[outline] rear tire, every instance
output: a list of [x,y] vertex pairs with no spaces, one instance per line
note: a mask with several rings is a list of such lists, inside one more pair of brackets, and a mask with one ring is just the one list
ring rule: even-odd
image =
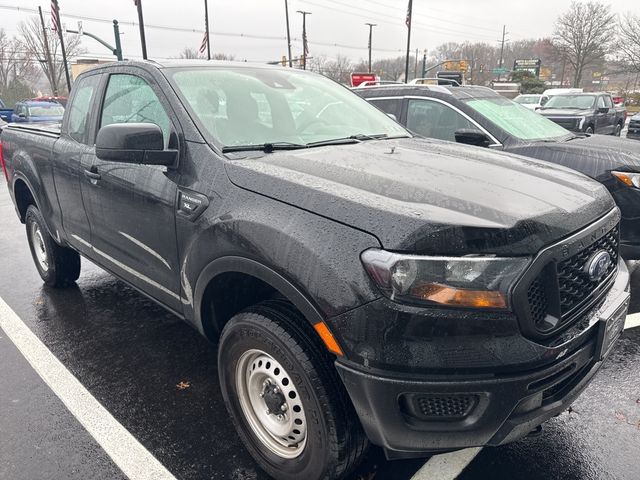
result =
[[306,319],[288,301],[272,300],[257,305],[233,317],[224,328],[221,336],[218,355],[218,366],[221,386],[226,406],[240,437],[253,457],[268,474],[279,480],[305,480],[338,479],[349,473],[361,460],[367,449],[368,442],[350,400],[333,364],[333,358],[324,348]]
[[41,212],[31,204],[26,211],[25,220],[28,242],[33,259],[39,274],[46,285],[57,288],[66,287],[72,284],[79,278],[81,266],[80,257],[77,252],[69,248],[58,245],[50,235]]
[[623,128],[621,124],[619,123],[618,123],[615,128],[613,135],[619,137],[621,136],[622,128]]

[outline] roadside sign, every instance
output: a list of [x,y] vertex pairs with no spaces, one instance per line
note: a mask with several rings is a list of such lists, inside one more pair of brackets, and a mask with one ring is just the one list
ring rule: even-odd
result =
[[492,68],[492,73],[496,75],[500,75],[508,73],[510,71],[506,68],[502,67],[498,67],[493,69]]
[[360,85],[365,82],[378,82],[378,78],[376,74],[372,73],[351,73],[351,86],[356,87]]
[[540,76],[541,63],[541,59],[515,59],[513,69],[515,71],[526,71],[530,73],[537,78]]

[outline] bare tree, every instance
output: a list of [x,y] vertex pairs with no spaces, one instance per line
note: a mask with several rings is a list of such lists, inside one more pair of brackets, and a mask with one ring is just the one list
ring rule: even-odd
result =
[[[61,86],[65,83],[62,80],[64,73],[64,67],[58,35],[54,32],[48,32],[47,37],[50,52],[52,59],[52,69],[50,69],[46,57],[45,41],[40,21],[37,17],[32,17],[19,25],[19,30],[21,38],[20,42],[24,50],[33,58],[38,60],[43,72],[49,83],[53,94],[60,94],[67,89]],[[64,37],[67,59],[69,60],[85,52],[81,45],[80,35],[65,34]]]
[[621,16],[619,24],[620,30],[620,40],[618,46],[623,53],[624,60],[632,67],[633,71],[640,73],[640,16],[629,13],[624,16]]
[[[188,47],[184,47],[182,51],[179,53],[178,58],[183,59],[204,59],[207,57],[194,48]],[[230,61],[235,59],[235,56],[233,55],[222,53],[213,53],[211,57],[213,61],[214,60],[225,60]]]
[[611,11],[611,6],[598,2],[579,3],[574,1],[568,11],[556,20],[553,42],[556,49],[563,54],[569,64],[574,68],[573,87],[579,87],[581,83],[584,69],[603,61],[613,42],[616,27],[615,16]]
[[4,30],[0,28],[0,96],[6,103],[11,104],[20,99],[29,96],[33,93],[33,84],[38,81],[39,73],[39,68],[33,62],[22,48],[19,42],[14,38],[9,38]]

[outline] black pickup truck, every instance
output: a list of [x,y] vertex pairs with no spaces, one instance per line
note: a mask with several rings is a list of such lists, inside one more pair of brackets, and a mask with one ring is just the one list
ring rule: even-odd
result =
[[607,134],[619,136],[623,130],[626,118],[625,109],[616,107],[610,94],[602,92],[596,93],[571,93],[552,95],[547,103],[543,106],[537,112],[569,130],[576,132]]
[[77,78],[61,127],[8,125],[0,137],[4,168],[18,217],[24,222],[35,265],[47,286],[64,287],[80,277],[80,255],[88,258],[187,321],[218,346],[218,374],[227,409],[250,453],[269,474],[278,479],[327,479],[344,477],[360,460],[369,442],[382,446],[391,459],[473,446],[499,445],[516,440],[567,408],[587,385],[613,347],[623,327],[628,306],[629,273],[619,255],[619,210],[603,185],[573,171],[517,156],[434,140],[417,139],[382,112],[343,87],[317,74],[289,69],[243,63],[184,62],[122,62],[86,71]]

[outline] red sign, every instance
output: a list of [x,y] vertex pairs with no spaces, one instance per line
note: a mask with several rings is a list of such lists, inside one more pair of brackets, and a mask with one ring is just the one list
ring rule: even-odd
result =
[[374,84],[378,82],[378,78],[375,74],[371,73],[351,73],[351,86],[356,87],[360,85],[365,82],[369,82],[368,85]]

